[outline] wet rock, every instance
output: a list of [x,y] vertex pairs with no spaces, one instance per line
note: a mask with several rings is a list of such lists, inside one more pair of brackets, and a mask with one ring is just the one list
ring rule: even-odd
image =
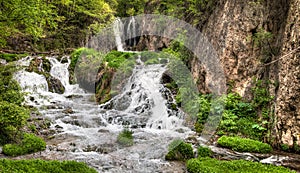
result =
[[59,125],[55,125],[55,128],[58,129],[63,129],[63,127]]
[[77,95],[74,94],[66,96],[66,98],[71,98],[69,99],[78,98],[82,98],[84,96],[80,95]]
[[65,89],[65,88],[59,79],[56,78],[51,76],[47,76],[46,78],[48,85],[50,93],[51,92],[62,94],[64,93]]
[[71,109],[73,108],[67,108],[61,112],[64,112],[62,113],[69,114],[73,114],[75,112]]
[[92,152],[97,150],[97,146],[92,146],[88,145],[87,147],[82,150],[85,152]]
[[99,129],[98,132],[101,133],[109,133],[109,130],[103,129]]

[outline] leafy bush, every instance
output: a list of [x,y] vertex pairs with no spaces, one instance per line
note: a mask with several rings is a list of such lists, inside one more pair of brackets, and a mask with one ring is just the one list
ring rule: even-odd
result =
[[3,144],[13,141],[14,141],[17,134],[20,128],[22,128],[25,124],[28,117],[29,119],[29,111],[23,107],[19,106],[15,104],[4,101],[0,101],[0,110],[1,114],[0,119],[0,143]]
[[212,156],[212,152],[210,148],[201,146],[199,147],[198,148],[198,157],[211,157]]
[[171,142],[169,146],[169,150],[166,156],[165,157],[166,160],[186,160],[194,157],[193,149],[192,148],[191,144],[188,144],[181,140],[175,140]]
[[23,92],[22,94],[21,89],[18,83],[13,78],[13,74],[16,70],[16,67],[9,65],[1,66],[0,64],[0,101],[5,101],[19,105],[24,101]]
[[187,169],[189,173],[227,173],[225,172],[232,173],[250,173],[248,172],[263,173],[269,172],[276,173],[295,173],[295,172],[281,166],[270,165],[268,164],[263,164],[258,162],[254,162],[242,160],[224,161],[219,161],[219,160],[206,157],[206,158],[191,159],[187,161]]
[[132,146],[134,144],[133,137],[133,131],[132,131],[128,129],[124,129],[118,136],[117,138],[117,142],[122,145],[125,146]]
[[3,152],[5,155],[12,156],[24,155],[25,154],[32,153],[40,151],[45,150],[46,146],[46,144],[42,139],[38,137],[33,134],[29,134],[25,133],[24,136],[24,137],[20,144],[7,144],[3,146]]
[[15,160],[1,159],[0,162],[0,168],[1,172],[7,172],[22,173],[26,172],[35,173],[75,173],[97,173],[97,171],[93,169],[88,167],[85,163],[73,161],[61,161],[63,162],[57,161],[33,160]]
[[219,138],[217,142],[218,144],[219,145],[223,147],[229,148],[236,151],[247,152],[266,153],[268,153],[272,151],[272,147],[269,144],[263,143],[259,141],[254,140],[245,138],[235,137],[221,136],[223,137]]

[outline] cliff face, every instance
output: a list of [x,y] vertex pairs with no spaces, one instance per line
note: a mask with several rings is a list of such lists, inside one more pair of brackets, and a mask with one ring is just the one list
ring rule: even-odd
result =
[[[218,4],[210,18],[203,28],[202,32],[208,37],[218,53],[227,79],[227,83],[230,89],[251,100],[253,96],[250,88],[255,85],[255,80],[269,81],[272,85],[266,86],[274,98],[271,109],[275,109],[275,115],[274,130],[272,136],[276,145],[286,144],[292,147],[296,145],[300,146],[300,50],[289,53],[300,46],[299,42],[300,36],[300,0],[264,0],[259,1],[225,0],[221,0]],[[199,68],[197,63],[192,63],[192,69]],[[199,71],[194,70],[194,77],[200,76]]]
[[[253,77],[260,79],[264,77],[266,70],[270,71],[270,69],[266,69],[262,62],[270,61],[272,59],[266,57],[268,52],[265,51],[271,48],[267,44],[272,45],[273,49],[277,48],[281,46],[281,38],[279,38],[284,29],[287,10],[287,1],[276,0],[279,2],[269,1],[262,1],[224,0],[219,2],[218,6],[215,10],[202,32],[204,32],[214,46],[218,53],[222,63],[227,79],[227,83],[229,83],[233,90],[243,96],[247,96],[247,88],[251,87]],[[258,38],[267,33],[271,33],[275,36],[280,36],[275,38]]]
[[277,94],[278,96],[276,102],[276,110],[277,124],[276,128],[277,132],[277,139],[279,143],[284,144],[295,147],[296,145],[300,146],[300,0],[294,0],[290,2],[290,7],[285,28],[283,44],[281,51],[285,56],[278,60],[279,64],[279,89]]

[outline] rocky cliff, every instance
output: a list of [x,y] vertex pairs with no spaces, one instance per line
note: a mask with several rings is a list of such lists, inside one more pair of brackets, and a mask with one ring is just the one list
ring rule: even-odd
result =
[[[229,88],[250,100],[254,97],[251,91],[257,80],[265,81],[266,87],[274,98],[272,102],[269,106],[275,113],[275,117],[273,129],[270,140],[275,145],[279,146],[285,144],[291,148],[297,145],[300,146],[300,85],[300,50],[294,50],[299,47],[300,27],[300,11],[300,0],[261,0],[253,1],[231,0],[223,0],[218,3],[216,8],[203,28],[202,32],[208,37],[218,53],[226,76]],[[196,62],[193,68],[199,68]],[[194,76],[201,76],[195,72]]]
[[285,28],[283,43],[281,50],[281,54],[284,55],[278,59],[279,67],[278,76],[279,74],[279,89],[277,93],[278,96],[276,100],[276,110],[277,124],[276,128],[277,132],[277,139],[279,143],[287,145],[291,147],[293,146],[296,150],[300,150],[299,148],[300,144],[300,0],[291,0],[289,10],[287,17],[287,22]]

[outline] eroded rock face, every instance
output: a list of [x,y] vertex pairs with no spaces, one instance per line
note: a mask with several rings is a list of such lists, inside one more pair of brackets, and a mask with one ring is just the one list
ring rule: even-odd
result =
[[[276,131],[273,135],[277,140],[275,143],[279,146],[286,143],[289,147],[300,145],[300,50],[293,52],[290,56],[281,59],[277,61],[280,57],[299,47],[300,33],[300,9],[300,0],[246,1],[237,1],[224,0],[219,2],[217,7],[204,27],[202,32],[210,39],[220,58],[228,84],[232,90],[249,99],[252,97],[250,88],[253,86],[253,78],[279,83],[278,87],[272,86],[269,88],[270,92],[275,98],[274,103],[275,103]],[[270,51],[273,54],[265,61],[264,52],[269,49],[264,45],[256,46],[252,37],[262,29],[273,34],[273,36],[270,40]],[[205,82],[205,75],[197,63],[192,62],[192,71],[195,77],[201,79],[201,74]],[[279,50],[276,55],[275,49]]]
[[284,39],[284,43],[282,49],[282,55],[288,55],[279,59],[279,87],[278,96],[276,102],[276,108],[277,124],[276,128],[277,132],[277,138],[278,142],[282,144],[286,144],[290,147],[300,146],[300,0],[293,0],[290,4],[290,8],[287,21],[288,22],[285,28]]
[[[262,28],[268,32],[270,32],[279,37],[284,27],[287,8],[287,2],[279,0],[275,2],[270,0],[266,1],[239,1],[239,2],[227,0],[219,1],[218,7],[213,12],[202,32],[207,36],[218,53],[227,79],[227,82],[233,90],[243,96],[247,96],[249,89],[252,85],[253,77],[260,79],[273,68],[266,70],[262,65],[261,58],[262,60],[262,47],[254,44],[253,36],[261,30]],[[280,46],[281,42],[276,37],[271,44],[275,47]]]

